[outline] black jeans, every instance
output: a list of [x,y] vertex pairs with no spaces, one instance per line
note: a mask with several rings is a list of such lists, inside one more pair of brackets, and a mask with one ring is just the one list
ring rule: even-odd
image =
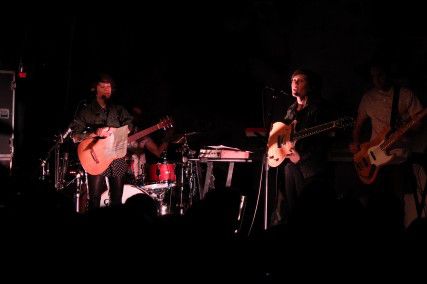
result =
[[[88,175],[89,207],[89,211],[100,207],[100,202],[102,193],[108,189],[106,185],[105,176],[99,175]],[[114,206],[118,206],[122,204],[122,197],[124,185],[124,176],[117,176],[115,177],[108,177],[109,185],[110,189],[109,194],[109,204],[107,205]]]
[[281,223],[288,223],[290,218],[292,218],[296,213],[296,211],[313,202],[326,203],[328,201],[335,199],[335,194],[329,186],[327,179],[327,175],[325,171],[320,171],[316,174],[310,177],[304,177],[299,166],[292,163],[287,163],[284,168],[284,188],[278,192],[276,207],[273,213],[272,223],[273,225]]
[[384,225],[390,226],[390,228],[403,229],[404,212],[404,193],[413,193],[416,187],[416,182],[415,177],[412,171],[412,164],[405,162],[404,163],[395,165],[387,165],[381,168],[374,183],[370,185],[362,185],[362,193],[359,199],[367,210],[369,219],[375,226]]

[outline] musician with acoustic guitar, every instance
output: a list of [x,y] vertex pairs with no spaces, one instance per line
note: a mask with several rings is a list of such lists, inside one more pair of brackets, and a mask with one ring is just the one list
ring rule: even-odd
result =
[[[410,151],[408,136],[404,135],[406,131],[414,128],[423,115],[421,103],[411,90],[396,83],[392,75],[390,61],[378,60],[371,63],[369,72],[374,86],[364,94],[359,104],[357,117],[353,133],[353,141],[349,146],[350,150],[354,155],[354,162],[357,174],[362,182],[367,185],[362,187],[361,193],[356,196],[371,212],[376,214],[371,217],[385,218],[383,216],[400,216],[394,220],[389,220],[396,225],[402,225],[404,209],[403,194],[405,189],[411,190],[414,179],[411,166],[407,161]],[[362,127],[368,120],[371,124],[370,142],[361,144]],[[385,212],[385,207],[393,211]]]
[[319,76],[310,70],[302,69],[298,69],[291,75],[291,87],[292,95],[295,99],[294,103],[288,107],[282,118],[278,119],[273,123],[270,131],[268,147],[269,148],[268,159],[269,166],[275,167],[283,162],[284,168],[284,187],[278,190],[277,204],[272,217],[272,224],[287,223],[294,213],[296,208],[299,206],[301,198],[313,196],[307,189],[316,189],[324,198],[329,194],[320,193],[324,189],[324,184],[326,180],[327,156],[327,152],[326,148],[329,144],[325,141],[326,135],[316,135],[306,139],[301,140],[296,143],[292,141],[287,141],[287,137],[293,135],[276,135],[284,127],[292,132],[297,133],[304,130],[321,124],[327,120],[326,113],[320,95],[320,80]]
[[[79,143],[78,152],[80,161],[88,174],[89,210],[100,207],[100,198],[102,193],[106,188],[105,177],[108,177],[110,192],[110,205],[115,206],[121,204],[124,185],[124,176],[127,170],[127,164],[124,157],[115,158],[114,154],[110,159],[105,153],[111,153],[115,149],[107,149],[115,143],[106,143],[120,127],[124,127],[122,135],[126,137],[132,127],[132,122],[133,118],[124,107],[113,103],[111,99],[114,83],[111,77],[106,74],[101,74],[94,85],[95,97],[91,103],[77,113],[71,127],[73,142]],[[107,151],[97,151],[100,148]]]

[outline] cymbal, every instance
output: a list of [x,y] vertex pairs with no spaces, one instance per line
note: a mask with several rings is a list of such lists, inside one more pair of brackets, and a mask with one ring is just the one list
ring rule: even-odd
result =
[[188,133],[184,133],[176,135],[170,142],[171,143],[176,144],[180,144],[184,143],[187,137],[190,136],[198,134],[200,134],[200,132],[186,132]]

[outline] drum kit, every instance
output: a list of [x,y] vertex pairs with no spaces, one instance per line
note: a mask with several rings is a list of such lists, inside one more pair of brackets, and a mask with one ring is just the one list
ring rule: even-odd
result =
[[[158,203],[158,211],[159,215],[171,214],[178,214],[183,215],[186,211],[198,197],[200,186],[200,169],[196,162],[191,160],[196,156],[196,151],[189,148],[188,141],[188,137],[197,134],[197,132],[192,132],[179,135],[169,143],[177,146],[176,151],[176,159],[170,160],[164,155],[161,162],[150,164],[135,162],[134,157],[127,157],[129,167],[128,176],[125,183],[122,198],[123,205],[128,198],[140,193],[148,195]],[[75,201],[75,211],[81,213],[87,211],[88,199],[87,184],[87,174],[78,161],[77,157],[70,157],[70,152],[76,152],[65,148],[63,142],[59,140],[49,152],[46,159],[40,159],[40,180],[51,180],[51,174],[49,166],[50,154],[54,152],[54,186],[59,191],[73,192],[73,197]],[[108,206],[109,200],[108,181],[107,187],[101,196],[100,207]]]
[[176,159],[167,159],[166,155],[162,156],[162,162],[151,164],[139,161],[138,155],[133,155],[129,160],[130,167],[128,183],[125,185],[122,202],[124,203],[131,196],[138,193],[143,193],[148,195],[159,203],[159,212],[161,215],[168,214],[178,214],[183,215],[186,210],[192,205],[193,201],[197,198],[200,186],[200,182],[198,182],[200,176],[197,165],[190,159],[195,157],[196,151],[190,149],[187,137],[193,135],[198,134],[196,131],[179,135],[169,143],[179,146],[176,150]]

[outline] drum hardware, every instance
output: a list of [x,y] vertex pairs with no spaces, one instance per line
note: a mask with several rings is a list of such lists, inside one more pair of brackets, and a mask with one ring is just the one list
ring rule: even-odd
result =
[[[75,200],[76,212],[79,213],[82,211],[81,206],[81,201],[80,199],[83,193],[83,186],[88,184],[87,179],[87,173],[84,171],[79,171],[76,175],[75,181],[76,179],[76,183]],[[88,203],[89,196],[88,192],[86,192],[87,203],[86,201],[85,206],[88,206],[89,202]],[[88,208],[83,208],[84,213]],[[82,178],[85,177],[85,181],[83,183]],[[87,186],[86,185],[86,190],[87,190]]]
[[58,190],[64,189],[64,177],[68,169],[68,163],[69,157],[68,152],[64,152],[61,158],[61,145],[63,144],[64,140],[67,136],[59,134],[60,135],[55,135],[54,144],[49,150],[46,155],[45,159],[40,159],[40,174],[39,179],[45,181],[50,177],[49,161],[51,157],[52,151],[54,154],[54,187]]
[[189,205],[191,206],[194,199],[195,198],[196,198],[198,193],[197,189],[200,188],[200,170],[199,166],[196,161],[189,161],[189,172],[187,173],[188,179],[188,183],[190,191],[189,190],[190,199],[190,203]]
[[[197,132],[191,132],[183,135],[179,139],[174,142],[183,144],[177,151],[181,158],[180,168],[179,177],[180,175],[179,184],[179,198],[177,206],[180,215],[183,215],[186,208],[190,207],[193,203],[193,199],[197,191],[197,185],[196,181],[198,181],[196,167],[197,169],[197,165],[189,162],[189,159],[194,157],[196,155],[196,151],[192,150],[189,146],[187,137],[199,133]],[[188,192],[188,196],[185,196],[185,186],[187,186]],[[184,199],[187,198],[187,205]]]
[[46,181],[49,175],[50,175],[49,164],[47,160],[41,159],[40,160],[40,177],[39,179],[43,181]]
[[61,160],[62,164],[58,167],[60,168],[58,176],[59,183],[59,187],[61,190],[64,186],[65,180],[65,175],[67,174],[69,163],[69,161],[68,156],[69,158],[68,152],[64,152]]
[[72,195],[75,201],[75,208],[76,212],[87,211],[82,207],[82,203],[86,206],[89,202],[82,202],[82,196],[86,196],[87,199],[89,196],[84,195],[84,188],[87,187],[87,173],[70,157],[68,148],[64,149],[64,144],[65,140],[71,132],[69,128],[64,134],[55,135],[53,140],[54,144],[49,150],[44,158],[39,159],[40,163],[39,165],[40,171],[39,179],[47,182],[51,182],[50,160],[53,159],[54,164],[53,179],[53,185],[57,191],[64,190],[71,187],[71,185],[76,184],[72,188],[73,192]]
[[234,231],[235,234],[239,234],[241,232],[243,220],[243,215],[245,214],[245,210],[247,202],[247,198],[245,195],[241,195],[240,197],[240,201],[238,214],[237,218],[236,227]]
[[[49,160],[52,152],[54,152],[54,187],[58,190],[64,189],[64,177],[67,172],[68,164],[68,152],[64,151],[62,158],[61,155],[61,147],[66,139],[70,138],[70,134],[72,133],[72,126],[74,120],[68,125],[67,130],[61,133],[54,135],[54,144],[48,151],[45,159],[41,159],[41,165],[40,163],[41,170],[41,174],[40,179],[45,181],[50,174],[48,167],[49,165],[47,161]],[[78,104],[73,115],[74,119],[80,108],[86,106],[85,100],[81,100]]]

